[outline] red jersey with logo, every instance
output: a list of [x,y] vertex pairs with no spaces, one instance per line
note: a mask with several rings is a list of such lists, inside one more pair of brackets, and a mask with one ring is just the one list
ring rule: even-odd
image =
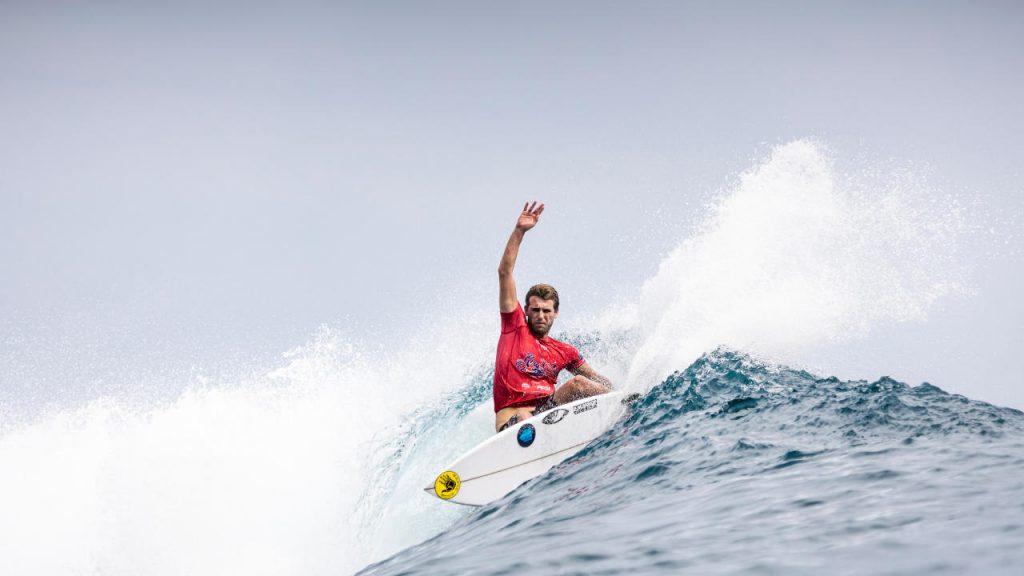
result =
[[501,334],[497,349],[493,389],[495,413],[509,406],[527,406],[537,404],[554,393],[558,374],[563,369],[575,370],[585,362],[575,347],[546,336],[538,339],[530,330],[522,307],[518,303],[515,311],[501,314]]

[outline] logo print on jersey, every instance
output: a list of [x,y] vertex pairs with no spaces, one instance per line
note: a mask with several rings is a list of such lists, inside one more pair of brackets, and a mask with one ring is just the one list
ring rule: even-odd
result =
[[557,373],[558,368],[556,363],[548,363],[541,359],[539,361],[534,357],[532,353],[527,353],[525,357],[515,361],[516,369],[521,372],[537,378],[555,377]]

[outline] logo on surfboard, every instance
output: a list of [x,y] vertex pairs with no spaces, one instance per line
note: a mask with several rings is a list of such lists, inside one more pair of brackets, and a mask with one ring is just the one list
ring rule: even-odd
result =
[[574,406],[573,411],[574,415],[596,408],[598,403],[597,399],[594,399]]
[[531,445],[536,437],[536,430],[532,424],[527,423],[520,427],[517,433],[517,441],[520,446],[525,448]]
[[445,471],[436,478],[435,483],[435,492],[438,497],[445,500],[451,499],[458,493],[461,482],[457,473],[453,471]]
[[568,409],[557,408],[552,410],[547,414],[543,417],[543,423],[548,425],[555,424],[559,422],[568,414]]

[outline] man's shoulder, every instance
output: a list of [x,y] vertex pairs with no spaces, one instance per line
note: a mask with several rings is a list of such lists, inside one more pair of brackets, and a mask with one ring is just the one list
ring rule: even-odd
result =
[[516,304],[514,308],[508,311],[504,311],[499,308],[499,314],[503,317],[510,316],[508,315],[518,314],[525,317],[525,311],[520,303],[516,302]]
[[562,350],[570,351],[577,351],[577,348],[573,345],[569,343],[554,338],[549,335],[546,339],[545,344]]
[[524,310],[517,302],[516,308],[509,312],[499,311],[501,320],[501,330],[503,334],[520,330],[527,327]]

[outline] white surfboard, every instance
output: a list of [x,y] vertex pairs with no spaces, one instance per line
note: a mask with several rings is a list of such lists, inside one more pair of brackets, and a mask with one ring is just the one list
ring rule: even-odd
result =
[[449,502],[475,506],[483,505],[502,497],[526,481],[545,472],[557,464],[572,456],[605,431],[624,413],[627,401],[633,399],[624,392],[616,391],[605,394],[586,398],[559,406],[520,422],[489,438],[465,454],[437,476],[433,484],[423,490]]

